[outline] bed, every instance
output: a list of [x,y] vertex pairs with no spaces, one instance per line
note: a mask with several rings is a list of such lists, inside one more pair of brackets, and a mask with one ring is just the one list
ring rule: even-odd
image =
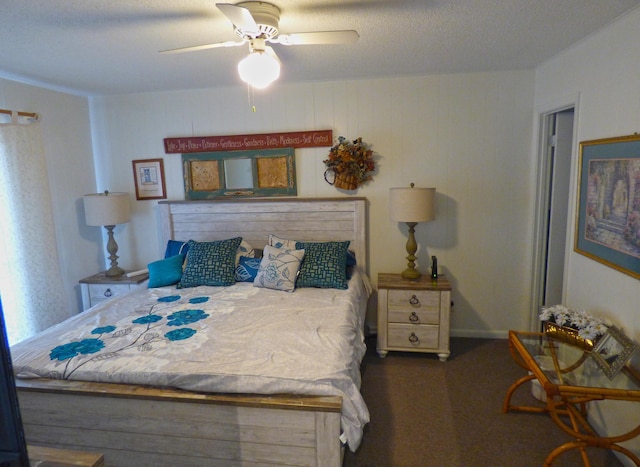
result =
[[[364,354],[364,315],[370,290],[367,279],[366,200],[362,198],[311,199],[266,199],[207,201],[165,201],[158,204],[159,229],[162,247],[170,240],[219,241],[238,236],[256,248],[269,244],[269,235],[301,242],[348,242],[356,261],[347,290],[308,288],[298,288],[292,293],[240,283],[229,287],[141,288],[98,305],[28,341],[13,347],[12,353],[23,422],[28,443],[69,449],[90,450],[104,453],[106,465],[222,465],[295,465],[340,466],[345,445],[356,450],[369,415],[359,392],[359,364]],[[109,369],[118,352],[107,352],[88,365],[77,364],[82,360],[60,359],[54,369],[37,370],[31,362],[53,345],[40,339],[56,337],[69,340],[77,323],[113,336],[127,328],[121,326],[124,310],[135,308],[147,330],[137,334],[138,354],[158,344],[148,320],[166,306],[165,316],[179,316],[171,306],[189,302],[200,315],[171,333],[191,329],[189,339],[173,333],[185,342],[184,361],[159,384],[148,375],[165,364],[161,357],[134,372],[133,380]],[[198,360],[218,361],[231,360],[236,356],[237,366],[250,376],[225,371],[211,376],[193,369]],[[316,353],[313,358],[297,356],[303,352],[291,346],[288,337]],[[295,317],[287,316],[285,303],[294,298],[304,301],[297,305]],[[352,352],[349,363],[333,357],[344,346]],[[275,348],[267,348],[260,342],[271,344],[270,330],[279,337]],[[214,330],[213,337],[201,338],[204,327]],[[94,363],[110,376],[95,376]],[[348,335],[334,338],[334,327]],[[57,354],[64,354],[69,348],[59,344]],[[255,367],[263,367],[265,374],[254,373]],[[248,321],[257,321],[258,327],[249,327]],[[337,312],[355,307],[353,313]],[[285,373],[275,373],[274,365]]]

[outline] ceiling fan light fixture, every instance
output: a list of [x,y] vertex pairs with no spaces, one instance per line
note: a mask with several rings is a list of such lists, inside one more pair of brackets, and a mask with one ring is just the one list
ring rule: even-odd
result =
[[238,63],[238,71],[241,79],[253,87],[259,89],[265,88],[280,77],[280,63],[278,59],[264,50],[257,50],[252,50],[250,54]]

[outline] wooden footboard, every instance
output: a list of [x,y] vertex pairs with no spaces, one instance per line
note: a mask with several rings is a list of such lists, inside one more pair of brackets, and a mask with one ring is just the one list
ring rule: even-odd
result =
[[29,444],[104,453],[106,466],[255,466],[259,465],[298,466],[337,466],[341,465],[340,424],[341,398],[336,396],[319,397],[309,396],[271,396],[203,394],[177,390],[149,388],[140,386],[47,380],[17,380],[16,384],[26,437]]

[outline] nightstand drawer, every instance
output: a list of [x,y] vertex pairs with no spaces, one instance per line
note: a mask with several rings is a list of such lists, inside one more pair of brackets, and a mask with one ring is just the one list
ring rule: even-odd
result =
[[388,324],[388,343],[390,347],[412,349],[434,349],[438,348],[439,342],[439,326],[434,326],[422,325]]
[[388,323],[411,324],[415,325],[422,324],[430,324],[435,325],[439,324],[440,313],[439,309],[432,309],[428,310],[420,309],[413,310],[406,307],[402,309],[396,309],[390,307],[388,311]]
[[438,312],[440,304],[440,292],[436,291],[406,290],[389,290],[388,301],[388,306],[390,311],[395,308],[416,310],[428,310]]
[[88,286],[91,303],[93,305],[100,301],[109,299],[113,297],[129,291],[131,287],[129,284],[89,284]]

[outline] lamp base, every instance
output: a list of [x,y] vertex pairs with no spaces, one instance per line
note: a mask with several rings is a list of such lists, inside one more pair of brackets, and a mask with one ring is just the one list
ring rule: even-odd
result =
[[417,244],[415,238],[415,227],[417,223],[413,222],[407,222],[408,230],[408,238],[406,246],[406,250],[408,254],[406,258],[408,262],[407,264],[407,268],[402,272],[401,277],[408,280],[415,280],[421,277],[421,273],[415,269],[415,262],[416,258],[415,254],[417,250]]
[[407,268],[401,273],[401,277],[404,279],[409,280],[415,280],[419,279],[422,275],[419,271],[414,268]]
[[118,266],[111,266],[104,274],[108,277],[116,277],[121,276],[125,274],[125,270],[121,268]]
[[111,265],[109,269],[106,271],[105,275],[109,277],[115,277],[124,275],[125,271],[119,267],[117,262],[118,256],[117,257],[118,246],[115,241],[113,233],[114,225],[104,226],[108,233],[107,251],[110,255],[109,257]]

